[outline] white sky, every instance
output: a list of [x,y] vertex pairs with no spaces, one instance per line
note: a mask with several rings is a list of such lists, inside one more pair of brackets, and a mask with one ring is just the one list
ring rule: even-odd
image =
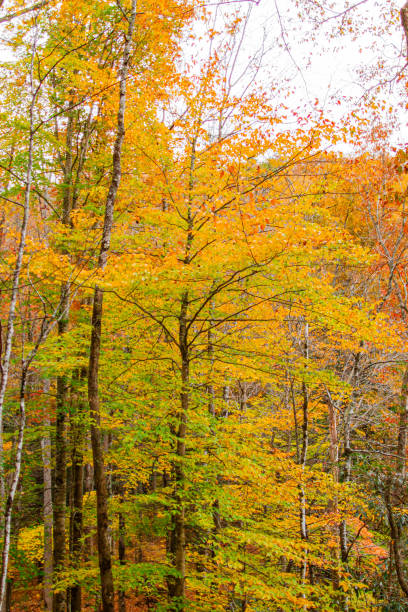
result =
[[[356,0],[321,0],[319,4],[326,9],[326,16],[335,16],[335,10],[331,11],[327,8],[334,5],[339,13],[349,6],[360,5],[347,13],[346,19],[350,18],[356,26],[354,30],[356,36],[347,32],[342,37],[339,33],[341,18],[331,18],[318,27],[314,26],[313,17],[319,22],[318,10],[308,12],[309,21],[298,18],[297,0],[258,0],[258,4],[252,6],[244,51],[248,55],[258,47],[264,31],[271,43],[271,49],[266,57],[264,70],[263,83],[281,77],[290,77],[294,93],[290,102],[291,107],[304,107],[306,114],[314,105],[316,97],[329,116],[336,120],[352,109],[362,107],[361,97],[369,87],[396,74],[402,65],[401,52],[405,52],[405,44],[402,27],[399,21],[399,11],[405,0],[368,0],[360,3]],[[405,106],[408,101],[406,90],[394,82],[383,86],[380,96],[394,106],[394,133],[391,140],[394,144],[408,141],[407,113]],[[317,0],[302,0],[299,4],[300,10],[306,11],[306,7],[318,6]],[[228,13],[238,8],[238,4],[226,6],[224,10]],[[244,2],[240,10],[247,10],[248,3]],[[393,9],[395,13],[395,21],[390,23]],[[283,48],[277,48],[275,40],[279,40]],[[364,81],[358,73],[364,71]],[[390,115],[379,113],[389,120]],[[385,64],[379,69],[380,61]],[[373,110],[372,121],[376,117]],[[311,40],[313,33],[316,40]]]

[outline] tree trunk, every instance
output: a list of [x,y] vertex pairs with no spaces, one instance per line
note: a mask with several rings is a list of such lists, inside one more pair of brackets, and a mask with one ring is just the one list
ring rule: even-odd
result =
[[391,534],[391,549],[392,549],[396,572],[399,584],[406,597],[408,598],[408,580],[405,574],[401,548],[401,537],[400,528],[398,524],[395,520],[392,505],[391,494],[392,496],[392,483],[393,479],[389,476],[385,488],[385,502]]
[[[85,408],[76,393],[76,413],[74,416],[72,424],[72,503],[70,533],[71,533],[71,563],[75,566],[81,562],[82,554],[82,528],[83,524],[82,517],[83,489],[84,472],[83,459],[83,448],[84,444],[83,425],[80,418]],[[81,608],[81,586],[77,584],[71,587],[70,594],[71,612],[80,612]],[[79,375],[79,381],[84,379],[86,375],[85,368]]]
[[[351,413],[352,408],[350,406],[344,421],[344,453],[345,457],[344,472],[342,482],[349,482],[351,477],[351,458],[350,435],[350,424],[352,412]],[[348,542],[347,525],[344,519],[342,520],[339,527],[341,559],[343,563],[346,563],[348,555]]]
[[299,430],[297,414],[296,401],[295,395],[294,382],[293,378],[290,378],[290,391],[292,403],[293,416],[294,420],[295,435],[296,453],[296,460],[299,465],[300,463],[300,453],[299,434]]
[[[214,304],[212,299],[209,306],[209,313],[210,319],[209,319],[208,342],[208,347],[209,373],[211,378],[213,374],[214,362],[214,353],[213,332],[211,328],[213,324],[212,317],[212,313],[214,308]],[[215,391],[214,386],[211,381],[210,381],[207,387],[208,401],[208,409],[209,413],[212,417],[216,417],[215,406]]]
[[[55,479],[54,502],[54,581],[58,581],[58,572],[65,568],[66,555],[65,534],[66,498],[67,486],[66,463],[66,423],[68,392],[68,384],[66,375],[59,375],[57,379],[55,450]],[[66,226],[70,225],[71,198],[72,166],[73,116],[72,111],[67,114],[67,126],[65,148],[65,157],[62,193],[62,223]],[[68,281],[62,284],[60,298],[62,316],[58,323],[58,336],[61,343],[68,328],[70,284]],[[53,612],[66,612],[68,593],[62,592],[54,592]]]
[[[93,543],[92,528],[86,525],[83,526],[84,538],[84,548],[83,552],[85,561],[89,560],[89,559],[93,553]],[[84,493],[88,493],[94,489],[93,466],[87,462],[84,466],[84,478],[83,485]],[[87,438],[86,442],[86,446],[89,451],[90,443]]]
[[25,397],[27,377],[26,363],[23,363],[20,386],[19,405],[19,427],[17,444],[14,471],[5,508],[3,536],[2,567],[0,581],[0,612],[5,604],[7,589],[7,579],[11,533],[11,525],[13,504],[19,481],[22,461],[23,445],[26,418],[25,405]]
[[[100,428],[100,413],[98,384],[103,306],[103,290],[95,285],[93,305],[92,326],[88,376],[88,399],[91,416],[91,439],[93,455],[95,485],[97,497],[97,530],[99,563],[103,612],[114,612],[114,588],[112,572],[107,497],[107,487],[104,462],[102,438]],[[136,15],[136,0],[132,0],[131,12],[128,22],[128,31],[126,37],[120,74],[120,82],[119,105],[117,119],[117,132],[113,151],[112,170],[112,176],[105,207],[104,224],[98,262],[98,267],[102,270],[106,266],[113,224],[114,207],[121,178],[121,163],[122,145],[125,133],[124,117],[125,113],[127,76],[130,60],[130,53]]]
[[[356,400],[355,394],[353,392],[349,406],[344,411],[344,472],[341,481],[344,482],[350,482],[352,473],[352,459],[351,438],[352,420],[354,413],[354,403]],[[343,520],[340,524],[339,528],[340,538],[340,547],[341,559],[343,563],[346,563],[349,554],[348,545],[347,523]],[[356,353],[354,356],[354,365],[350,376],[349,383],[357,384],[359,363],[360,359],[360,353]]]
[[[3,456],[3,415],[4,403],[8,380],[14,332],[15,314],[25,247],[28,224],[30,213],[30,195],[32,183],[34,144],[34,110],[39,91],[39,89],[34,89],[34,60],[36,52],[38,39],[38,28],[36,24],[31,51],[30,78],[31,99],[29,111],[29,126],[28,160],[25,181],[24,204],[23,216],[20,229],[19,243],[12,278],[11,300],[9,308],[4,350],[4,358],[2,354],[2,341],[0,337],[0,507],[0,511],[4,510],[5,494],[4,467]],[[5,594],[0,591],[0,599],[4,600]]]
[[12,612],[11,604],[12,594],[12,583],[10,580],[7,582],[6,595],[5,608],[5,612]]
[[91,344],[88,375],[88,398],[91,415],[91,439],[93,455],[94,477],[97,500],[97,536],[103,612],[114,612],[114,592],[109,532],[108,499],[107,486],[104,463],[102,437],[100,427],[100,416],[98,382],[99,362],[103,299],[103,293],[101,289],[96,287],[94,295]]
[[[330,469],[335,483],[339,483],[339,444],[336,407],[329,391],[327,392],[328,400],[328,418],[330,441],[329,453],[330,463]],[[340,562],[341,546],[337,545],[335,551],[336,568],[333,572],[333,589],[338,591],[340,582]],[[329,510],[336,514],[338,510],[338,500],[337,495],[334,495],[333,500],[329,505]],[[335,538],[337,536],[340,545],[341,539],[341,534],[340,525],[336,524],[333,529]]]
[[[299,489],[300,517],[300,531],[301,539],[305,542],[304,553],[301,572],[302,583],[305,583],[307,572],[307,564],[308,548],[306,543],[308,540],[308,533],[306,517],[306,497],[303,482],[300,482]],[[305,382],[302,383],[303,403],[303,412],[302,435],[302,443],[300,461],[303,475],[305,469],[307,456],[308,442],[308,392]]]
[[169,600],[179,612],[184,610],[185,585],[186,539],[185,529],[184,482],[184,461],[186,450],[186,441],[187,419],[189,404],[189,363],[187,318],[188,296],[187,291],[182,298],[179,322],[179,345],[181,356],[181,382],[182,386],[180,398],[180,412],[178,416],[178,422],[176,450],[177,461],[174,466],[175,480],[174,498],[176,507],[172,519],[171,541],[170,550],[174,567],[177,572],[177,576],[171,576],[168,581],[168,588]]
[[[300,455],[300,464],[302,472],[301,481],[299,485],[300,525],[300,534],[301,538],[304,543],[304,549],[301,570],[301,579],[303,585],[306,581],[308,564],[309,566],[310,582],[313,583],[313,568],[308,562],[309,547],[307,543],[309,539],[306,516],[306,494],[303,480],[303,476],[306,466],[309,441],[309,393],[305,380],[302,383],[302,394],[303,400],[302,404],[303,420],[301,430],[302,441]],[[309,358],[309,327],[307,321],[305,323],[304,357],[307,361]]]
[[[52,592],[53,559],[52,544],[53,518],[52,487],[52,466],[50,428],[50,419],[46,408],[44,408],[44,426],[48,432],[41,438],[41,445],[43,465],[43,507],[44,529],[44,586],[43,588],[45,608],[47,612],[51,612],[53,599]],[[49,390],[49,381],[44,381],[44,391],[46,394]]]
[[408,57],[408,0],[404,3],[404,4],[400,11],[400,13],[401,21],[405,37],[406,48],[405,51],[407,59]]
[[[54,489],[54,502],[53,541],[54,545],[53,554],[54,576],[54,584],[56,584],[58,579],[58,574],[65,566],[66,549],[65,536],[66,494],[67,488],[66,465],[67,460],[66,445],[66,421],[68,394],[68,384],[66,375],[57,376],[56,413],[55,456]],[[66,612],[66,602],[67,596],[65,591],[54,591],[53,608],[54,612]],[[68,303],[69,289],[66,284],[61,290],[61,298],[63,307],[68,308]],[[67,319],[64,317],[58,324],[58,334],[61,339],[67,328]]]
[[22,268],[30,210],[30,194],[32,182],[34,143],[34,109],[40,88],[34,88],[34,61],[37,49],[38,35],[38,27],[36,23],[31,50],[30,75],[30,82],[31,98],[29,112],[29,130],[28,161],[25,182],[24,209],[20,232],[19,243],[16,261],[13,272],[11,298],[8,315],[4,357],[2,362],[0,353],[0,498],[1,511],[4,508],[4,534],[2,554],[2,562],[0,584],[0,611],[5,604],[11,530],[12,508],[20,474],[25,424],[25,392],[26,378],[25,363],[23,367],[20,391],[20,415],[19,432],[14,474],[8,496],[4,507],[5,491],[3,454],[3,412],[5,395],[7,387],[14,331],[15,313],[20,282],[20,276]]
[[408,423],[408,365],[404,372],[401,390],[398,437],[397,450],[398,459],[397,462],[397,471],[402,480],[406,474],[407,435]]
[[[124,517],[122,511],[119,514],[119,531],[118,552],[120,566],[125,564],[126,543],[125,545],[125,522]],[[124,590],[119,590],[119,612],[126,612],[126,598]]]
[[[1,253],[3,243],[3,239],[5,234],[5,225],[6,217],[5,212],[3,209],[0,214],[0,251]],[[10,173],[12,169],[14,159],[15,151],[15,144],[14,141],[11,145],[9,156],[9,162],[7,171],[11,177]],[[7,193],[9,189],[10,185],[10,181],[8,176],[4,188],[4,192]],[[1,358],[1,346],[0,348],[0,360]],[[1,332],[1,322],[0,324],[0,334]],[[0,341],[1,343],[1,338]]]

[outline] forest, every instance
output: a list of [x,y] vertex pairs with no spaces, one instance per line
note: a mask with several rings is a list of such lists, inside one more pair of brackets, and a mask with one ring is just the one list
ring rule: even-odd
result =
[[[0,0],[0,612],[171,612],[408,611],[408,3],[377,0]],[[333,75],[332,88],[315,97],[307,66],[325,65],[329,77],[349,55],[354,57],[353,94]]]

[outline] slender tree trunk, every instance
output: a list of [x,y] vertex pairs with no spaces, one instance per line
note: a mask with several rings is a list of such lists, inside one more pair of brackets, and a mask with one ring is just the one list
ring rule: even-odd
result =
[[[54,502],[54,582],[58,581],[58,572],[65,568],[66,558],[65,533],[67,479],[66,470],[66,423],[68,392],[68,384],[66,374],[57,376],[56,421],[55,444],[55,479]],[[66,227],[70,224],[71,203],[72,163],[73,120],[73,112],[68,110],[65,149],[65,157],[63,183],[62,222]],[[58,323],[58,336],[61,343],[68,328],[69,320],[69,306],[70,284],[68,280],[62,284],[60,297],[62,316]],[[66,612],[68,592],[54,592],[53,612]]]
[[[3,243],[3,239],[5,234],[5,225],[6,217],[5,212],[3,209],[0,214],[0,251],[1,253]],[[15,143],[13,142],[10,149],[9,158],[9,162],[7,171],[8,171],[10,177],[11,177],[10,172],[11,172],[14,159],[15,151]],[[4,192],[8,192],[10,185],[11,180],[7,177],[6,183],[4,187]],[[0,361],[2,356],[1,351],[1,345],[0,348]],[[0,334],[1,332],[1,322],[0,324]],[[1,344],[1,338],[0,341]]]
[[[220,507],[218,497],[212,502],[212,511],[213,527],[211,531],[214,537],[213,540],[216,540],[217,535],[221,529],[221,519],[219,509]],[[214,354],[214,336],[213,331],[209,328],[208,335],[208,354],[210,370],[210,375],[211,377],[215,361]],[[210,415],[215,418],[216,417],[215,400],[215,389],[211,381],[207,388],[208,398],[208,410]],[[214,302],[210,301],[209,313],[210,317],[209,322],[210,327],[213,323],[212,314],[214,307]],[[215,541],[211,546],[208,552],[209,556],[214,559],[216,554],[215,547]],[[213,584],[212,589],[216,588]]]
[[92,117],[94,110],[93,104],[91,105],[87,119],[84,127],[77,164],[77,169],[75,179],[73,182],[71,201],[71,209],[74,210],[77,208],[80,190],[80,180],[83,172],[88,150],[90,138],[92,130]]
[[5,612],[12,612],[11,606],[12,592],[12,583],[9,579],[7,582],[6,600],[5,603]]
[[[103,306],[103,290],[95,285],[93,305],[92,326],[88,376],[88,398],[91,417],[91,439],[93,456],[95,485],[97,498],[97,525],[98,551],[103,612],[114,612],[114,590],[109,532],[109,525],[106,481],[100,420],[99,391],[98,386]],[[105,207],[105,217],[98,263],[98,267],[102,270],[106,266],[113,224],[114,207],[121,179],[121,165],[122,145],[125,133],[124,119],[125,115],[127,77],[130,60],[130,53],[136,15],[136,0],[132,0],[131,11],[128,21],[128,30],[125,43],[120,74],[119,105],[117,119],[117,132],[113,151],[112,170],[112,176]]]
[[[108,455],[111,447],[112,441],[112,436],[111,432],[106,432],[102,438],[102,442],[103,454],[104,456]],[[107,497],[108,499],[112,496],[113,492],[113,481],[111,469],[111,465],[109,463],[107,467],[108,474],[106,475],[107,493]],[[108,533],[111,551],[111,556],[114,556],[115,552],[115,546],[114,535],[112,529],[112,523],[109,519],[109,529]]]
[[[209,325],[210,329],[208,331],[208,353],[209,367],[210,377],[212,377],[214,364],[214,352],[213,331],[211,327],[213,323],[212,319],[212,315],[214,307],[214,303],[212,299],[209,306]],[[215,392],[214,385],[210,381],[207,387],[208,399],[208,409],[211,416],[214,417],[216,416],[215,407]]]
[[391,497],[392,497],[392,491],[393,481],[392,477],[389,477],[386,484],[385,491],[385,504],[386,506],[391,535],[391,551],[392,549],[396,572],[399,584],[406,597],[408,598],[408,579],[405,574],[403,558],[401,550],[401,537],[400,528],[394,516]]
[[[352,460],[351,437],[352,420],[354,413],[354,403],[356,399],[353,393],[351,399],[349,406],[344,411],[344,470],[341,482],[350,482],[352,473]],[[340,550],[342,562],[346,564],[349,552],[348,549],[348,537],[346,521],[342,520],[339,527],[340,537]],[[358,375],[358,370],[360,358],[360,352],[354,355],[354,363],[349,382],[355,384],[357,383]]]
[[304,551],[304,557],[302,561],[301,577],[303,583],[305,582],[307,573],[307,564],[308,548],[306,543],[308,539],[308,533],[306,517],[306,498],[303,480],[303,475],[306,464],[308,444],[308,392],[305,382],[302,383],[303,405],[302,441],[300,463],[302,470],[302,480],[299,486],[300,520],[300,531],[301,539],[305,542]]
[[[330,465],[330,469],[335,483],[339,483],[339,450],[338,431],[336,407],[332,399],[330,392],[327,392],[328,398],[328,418],[330,441],[329,451]],[[335,551],[336,568],[333,572],[333,587],[335,590],[339,590],[340,576],[340,545],[337,545]],[[337,514],[338,506],[338,500],[337,495],[334,495],[333,500],[328,507],[333,513]],[[334,535],[340,544],[341,539],[340,530],[340,525],[336,524],[334,527]]]
[[405,51],[407,59],[408,59],[408,0],[404,3],[404,4],[400,11],[400,13],[401,21],[405,37],[406,48]]
[[[309,538],[306,515],[306,494],[303,480],[303,476],[306,466],[309,441],[309,393],[305,380],[302,383],[302,394],[303,400],[302,404],[303,420],[301,430],[302,441],[300,455],[300,463],[302,474],[299,486],[300,524],[300,534],[304,544],[304,551],[301,569],[301,580],[303,585],[306,581],[308,564],[309,565],[310,581],[313,584],[313,568],[308,562],[308,557],[309,551],[308,542]],[[306,360],[309,358],[309,330],[308,323],[305,321],[304,342],[304,356]]]
[[[125,565],[126,544],[125,541],[125,522],[123,512],[119,512],[119,530],[118,551],[119,561],[120,565]],[[124,590],[120,590],[118,595],[119,603],[119,612],[126,612],[126,598]]]
[[[184,290],[181,296],[181,302],[179,320],[179,347],[181,362],[181,382],[180,409],[178,417],[176,452],[177,459],[174,465],[175,482],[173,495],[175,503],[175,510],[172,517],[172,527],[170,535],[170,549],[173,565],[177,572],[176,576],[168,577],[168,594],[172,607],[180,612],[184,611],[185,598],[186,536],[184,490],[185,485],[184,462],[186,451],[186,438],[188,414],[190,399],[190,361],[188,335],[189,329],[187,317],[189,302],[188,290]],[[191,249],[193,241],[193,217],[191,212],[193,196],[197,135],[192,139],[189,174],[189,183],[186,246],[183,262],[186,266],[191,263]]]
[[398,440],[397,447],[397,453],[398,457],[397,464],[397,471],[401,478],[401,479],[405,478],[406,472],[407,439],[408,421],[408,365],[404,372],[401,390],[399,418]]
[[[72,503],[70,533],[71,533],[71,562],[74,566],[78,566],[82,558],[82,541],[83,521],[82,516],[83,494],[84,468],[83,462],[84,444],[83,425],[80,418],[84,411],[85,407],[76,393],[76,413],[74,416],[72,424],[72,484]],[[80,612],[81,608],[81,586],[77,584],[71,587],[70,596],[71,612]],[[84,368],[78,378],[78,382],[84,379],[87,373]]]
[[[56,411],[55,450],[54,496],[53,545],[54,585],[58,580],[58,573],[65,567],[66,555],[65,528],[66,506],[67,477],[66,470],[67,459],[66,444],[66,421],[68,397],[68,381],[65,375],[57,376]],[[58,591],[54,590],[53,607],[54,612],[66,612],[67,596],[66,591]],[[68,321],[64,317],[58,324],[58,334],[61,339],[67,328]],[[66,284],[62,289],[61,298],[64,309],[68,308],[68,288]]]
[[[54,588],[57,581],[58,572],[65,567],[65,518],[66,496],[66,456],[65,433],[65,404],[67,393],[66,381],[64,377],[59,377],[57,393],[56,441],[55,456],[55,475],[54,498],[53,543]],[[66,608],[66,592],[56,592],[54,589],[53,612],[65,612]]]
[[[352,454],[351,443],[352,421],[354,413],[354,403],[356,400],[355,393],[353,393],[348,407],[345,407],[344,412],[343,432],[344,438],[344,461],[343,474],[341,478],[339,473],[339,479],[342,482],[350,482],[352,473]],[[344,519],[340,522],[339,529],[340,551],[341,562],[346,566],[350,550],[349,548],[347,524]],[[360,353],[354,354],[354,363],[348,383],[356,385],[358,381],[358,372],[360,357]],[[342,606],[345,612],[349,611],[349,596],[345,592],[342,599]]]
[[177,576],[171,576],[168,581],[168,589],[169,599],[174,608],[180,612],[184,610],[185,584],[186,543],[185,522],[184,488],[185,484],[184,461],[186,450],[186,435],[190,393],[189,388],[189,355],[187,335],[188,335],[187,323],[188,293],[186,292],[182,295],[181,310],[179,320],[179,344],[181,356],[181,380],[180,411],[178,417],[178,423],[176,450],[177,461],[174,466],[175,480],[174,498],[176,507],[172,519],[171,545],[170,549],[174,568],[177,572]]
[[338,482],[339,478],[339,473],[338,462],[339,458],[338,443],[337,418],[336,412],[336,408],[332,401],[331,397],[329,397],[328,407],[329,409],[329,429],[330,441],[329,454],[330,458],[331,470],[333,477],[334,482]]
[[[52,466],[50,428],[50,419],[46,408],[44,408],[44,425],[47,433],[41,438],[41,445],[43,465],[43,509],[44,531],[44,586],[43,588],[45,608],[47,612],[51,612],[53,603],[52,590],[53,562],[52,540],[53,522],[52,483]],[[46,394],[49,390],[49,381],[44,381],[44,391]]]
[[[66,136],[65,155],[63,193],[62,220],[64,225],[70,225],[70,218],[72,203],[72,148],[73,136],[74,116],[72,111],[68,111],[68,115]],[[72,104],[69,101],[69,106]]]
[[[4,468],[3,449],[3,417],[4,403],[8,380],[14,332],[15,314],[19,289],[20,279],[26,243],[26,239],[28,224],[30,213],[30,196],[32,181],[33,160],[34,148],[34,110],[39,90],[34,88],[34,61],[37,47],[38,37],[38,27],[36,22],[32,45],[31,54],[30,77],[31,99],[29,111],[29,128],[28,159],[25,182],[24,207],[23,216],[20,229],[19,243],[17,251],[17,255],[13,273],[10,305],[9,308],[4,350],[4,356],[0,353],[0,500],[1,512],[4,508],[5,496]],[[0,593],[0,598],[4,598],[5,594]],[[0,348],[2,348],[2,342],[0,339]]]
[[294,421],[295,433],[296,455],[296,460],[299,465],[300,463],[300,455],[299,432],[299,428],[298,424],[297,411],[295,394],[294,383],[293,378],[290,378],[290,391],[292,406],[293,415]]
[[20,386],[19,405],[19,427],[15,461],[13,477],[11,483],[5,507],[3,539],[2,564],[0,582],[0,612],[5,604],[7,589],[7,579],[11,533],[12,510],[19,481],[22,461],[24,434],[26,418],[25,405],[25,397],[27,377],[27,364],[23,362]]
[[100,426],[100,416],[98,382],[100,345],[102,317],[103,293],[101,289],[97,287],[94,294],[91,345],[88,375],[88,398],[91,414],[91,440],[93,456],[94,476],[95,487],[97,495],[97,536],[103,612],[114,612],[114,590],[109,532],[108,499],[107,485],[105,473],[102,438]]
[[[351,474],[351,461],[350,438],[350,420],[351,416],[350,412],[351,408],[346,416],[344,424],[344,448],[345,460],[343,482],[349,482]],[[348,555],[348,544],[347,525],[346,521],[342,520],[339,527],[340,537],[340,549],[341,559],[343,563],[346,563]]]
[[8,568],[11,531],[11,523],[13,503],[19,480],[25,425],[25,394],[26,378],[25,363],[23,366],[20,390],[20,415],[19,430],[14,474],[6,502],[4,507],[5,493],[3,447],[3,409],[8,380],[14,332],[15,315],[25,248],[27,231],[30,212],[30,194],[32,182],[34,143],[34,110],[39,90],[34,88],[34,63],[38,39],[38,27],[36,19],[35,28],[31,50],[30,79],[31,99],[29,111],[29,130],[28,159],[25,184],[24,209],[16,261],[13,272],[11,298],[8,315],[4,357],[2,363],[0,354],[0,483],[1,511],[4,508],[4,520],[2,560],[0,583],[0,612],[3,608],[6,597],[6,588]]
[[[93,553],[93,541],[92,530],[88,525],[83,525],[84,539],[84,559],[86,562],[90,558]],[[84,494],[88,493],[94,490],[93,465],[85,462],[84,469],[84,479],[83,484]],[[90,443],[89,439],[86,439],[85,444],[86,448],[90,451]]]

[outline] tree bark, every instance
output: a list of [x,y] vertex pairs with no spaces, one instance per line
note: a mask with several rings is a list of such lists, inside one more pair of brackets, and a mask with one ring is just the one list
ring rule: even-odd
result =
[[[58,574],[65,566],[66,554],[65,531],[66,499],[67,484],[66,471],[67,456],[66,447],[66,421],[68,394],[68,383],[66,375],[59,375],[57,379],[56,410],[55,451],[54,494],[53,547],[54,585],[58,582]],[[67,596],[66,591],[56,591],[54,586],[53,606],[54,612],[66,612]],[[66,331],[68,322],[65,316],[58,324],[58,334],[61,339]],[[63,286],[61,292],[61,300],[64,308],[68,308],[68,285]]]
[[[5,491],[3,453],[3,414],[4,402],[8,379],[14,331],[15,314],[26,242],[26,238],[30,211],[30,195],[32,180],[34,144],[34,109],[40,88],[34,88],[34,61],[36,53],[38,38],[38,26],[36,21],[33,39],[31,47],[30,80],[31,98],[29,112],[29,130],[28,159],[25,183],[24,209],[16,261],[13,272],[11,298],[8,315],[4,358],[2,364],[0,354],[0,374],[1,378],[0,387],[0,484],[1,510],[3,510]],[[25,364],[23,364],[22,376],[20,390],[20,421],[14,474],[4,510],[4,534],[2,554],[2,562],[0,584],[0,610],[2,610],[6,599],[6,588],[8,568],[11,530],[12,509],[20,475],[25,423],[25,393],[26,377]]]
[[406,50],[405,49],[407,60],[408,58],[408,0],[404,3],[404,4],[400,11],[401,22],[405,36]]
[[91,440],[93,456],[94,476],[95,487],[97,496],[97,536],[103,612],[114,612],[114,591],[109,531],[108,502],[107,484],[105,473],[102,438],[100,427],[100,415],[98,381],[102,317],[103,293],[101,289],[96,287],[94,295],[91,344],[88,375],[88,398],[91,415]]
[[406,472],[407,437],[408,423],[408,365],[404,372],[401,390],[398,433],[397,452],[398,457],[397,464],[397,471],[401,478],[401,479],[405,478]]
[[399,584],[406,597],[408,598],[408,580],[404,572],[401,548],[401,538],[400,529],[395,519],[393,511],[391,498],[392,478],[390,477],[386,483],[385,492],[385,502],[391,534],[391,547],[394,559],[396,572]]
[[[344,414],[344,472],[341,481],[344,482],[351,482],[352,466],[351,432],[352,424],[352,420],[354,412],[354,408],[355,394],[353,393],[348,409],[345,407]],[[342,520],[339,527],[340,542],[341,561],[346,564],[349,553],[347,526],[346,521]],[[349,382],[355,384],[357,383],[359,363],[360,361],[360,353],[356,353],[354,356],[354,363]]]
[[[97,500],[97,527],[98,551],[101,585],[102,604],[103,612],[114,612],[114,590],[109,532],[109,526],[107,496],[107,486],[105,472],[103,448],[100,426],[100,414],[98,380],[99,376],[99,361],[101,342],[101,335],[103,308],[103,290],[95,285],[93,305],[92,325],[88,377],[88,399],[91,417],[91,438],[93,457],[95,485]],[[124,122],[126,99],[126,85],[130,59],[130,52],[136,16],[136,0],[132,0],[131,12],[128,22],[128,27],[122,60],[120,75],[119,105],[117,119],[117,130],[113,153],[112,168],[112,176],[105,207],[104,224],[98,262],[98,267],[102,270],[106,266],[113,224],[114,207],[121,179],[121,164],[122,146],[125,133],[125,126]]]
[[[214,307],[214,303],[212,299],[209,305],[209,316],[208,345],[208,349],[209,371],[210,377],[212,377],[214,364],[214,348],[213,337],[214,333],[211,327],[213,323],[212,320],[212,315]],[[214,386],[211,381],[210,381],[207,387],[208,401],[208,409],[209,413],[212,417],[216,417],[215,406],[215,391]]]
[[[328,403],[328,418],[330,441],[329,453],[330,463],[330,470],[332,474],[334,483],[339,483],[339,443],[336,406],[329,391],[327,391]],[[338,545],[335,550],[335,555],[336,567],[333,572],[333,587],[335,590],[339,590],[340,579],[341,533],[340,524],[336,524],[333,529],[335,538],[338,535]],[[329,509],[334,513],[337,514],[338,508],[338,498],[335,494],[329,505]]]
[[170,552],[172,557],[173,565],[178,575],[169,577],[168,584],[168,593],[171,604],[180,612],[184,611],[185,583],[186,544],[185,521],[184,492],[185,481],[184,468],[184,460],[186,452],[186,435],[190,393],[189,388],[189,361],[187,315],[188,303],[188,295],[186,291],[182,297],[179,321],[179,345],[181,357],[181,378],[180,411],[178,417],[178,423],[176,449],[177,460],[174,465],[175,479],[175,487],[173,495],[175,503],[175,509],[172,519],[172,523]]
[[[120,565],[125,565],[126,546],[125,535],[125,522],[124,517],[122,511],[119,514],[119,530],[118,551],[119,561]],[[126,598],[124,590],[119,590],[119,612],[126,612]]]
[[2,564],[0,582],[0,611],[2,610],[5,602],[7,590],[7,580],[11,532],[12,511],[15,497],[19,481],[22,461],[23,443],[26,418],[25,405],[25,397],[27,378],[27,368],[25,363],[23,363],[20,386],[19,403],[19,426],[14,471],[5,507],[3,539]]
[[[44,408],[44,426],[48,432],[41,438],[41,445],[43,465],[43,508],[44,530],[44,584],[43,588],[45,609],[49,612],[51,612],[53,603],[52,588],[53,564],[52,538],[53,524],[52,482],[52,459],[51,454],[50,419],[46,408]],[[49,381],[44,381],[44,392],[49,392]]]
[[[72,565],[79,565],[82,555],[82,534],[83,522],[82,517],[83,495],[84,467],[83,463],[84,443],[83,426],[80,419],[85,407],[79,398],[76,393],[76,412],[73,419],[72,426],[72,495],[72,504],[70,521],[71,545],[70,553]],[[71,612],[80,612],[82,594],[80,584],[75,584],[70,591],[70,598]],[[78,376],[78,383],[86,377],[86,371],[84,368]]]
[[[38,27],[36,23],[32,45],[31,54],[30,77],[31,99],[29,111],[29,127],[28,160],[25,181],[25,185],[23,219],[21,223],[19,241],[16,260],[14,267],[12,279],[11,299],[9,308],[4,350],[4,358],[0,352],[0,502],[1,510],[3,510],[5,498],[4,465],[3,460],[3,415],[4,403],[8,380],[14,332],[15,313],[20,282],[20,278],[23,262],[23,258],[25,250],[28,224],[30,213],[30,195],[32,183],[33,160],[34,148],[34,109],[40,88],[34,89],[34,60],[36,52],[38,39]],[[5,594],[1,593],[0,598],[4,598]]]
[[[54,545],[54,583],[58,581],[58,574],[66,565],[65,526],[67,481],[66,468],[66,423],[68,392],[68,384],[66,375],[62,374],[57,377],[56,418],[55,445],[55,477],[54,500],[54,535],[53,539]],[[70,225],[71,198],[72,166],[73,112],[68,112],[65,148],[65,157],[62,192],[62,223],[66,226]],[[69,306],[70,284],[68,280],[62,284],[60,298],[62,316],[58,323],[58,336],[61,343],[68,328],[69,318]],[[53,612],[65,612],[67,605],[67,592],[54,591]]]
[[16,11],[0,18],[0,23],[9,22],[23,15],[33,11],[38,10],[46,6],[49,2],[49,0],[43,0],[30,6]]
[[[303,585],[306,581],[308,564],[309,566],[310,582],[313,583],[313,568],[308,562],[309,549],[308,544],[309,537],[306,516],[306,496],[303,478],[306,466],[309,441],[309,393],[306,382],[302,381],[302,396],[303,400],[302,404],[303,420],[301,429],[302,433],[301,435],[302,439],[300,454],[301,477],[301,481],[299,485],[299,499],[300,511],[299,515],[300,523],[300,534],[301,538],[304,543],[304,550],[301,569],[301,580]],[[304,341],[304,359],[309,360],[309,327],[307,322],[305,322]]]
[[[83,525],[84,539],[84,547],[83,551],[84,555],[84,559],[86,562],[90,558],[93,553],[93,541],[92,530],[89,526]],[[93,465],[89,463],[85,463],[84,468],[84,477],[83,484],[84,494],[88,493],[94,490]],[[88,450],[91,450],[91,446],[88,437],[86,438],[85,445]]]

